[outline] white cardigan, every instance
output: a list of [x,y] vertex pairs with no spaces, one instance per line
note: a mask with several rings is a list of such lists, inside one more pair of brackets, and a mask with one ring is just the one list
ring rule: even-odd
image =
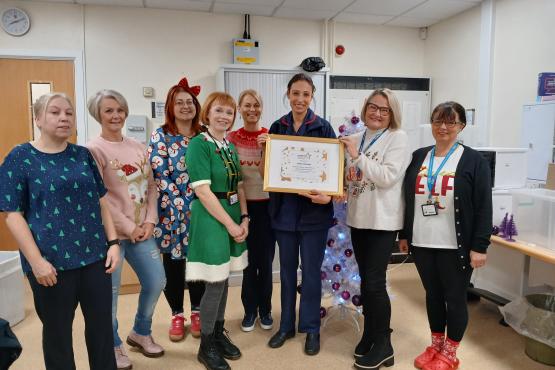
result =
[[[410,161],[410,152],[407,134],[401,130],[387,130],[366,152],[361,154],[356,160],[352,160],[346,151],[346,176],[348,188],[347,223],[351,227],[363,229],[383,230],[394,231],[402,229],[403,225],[404,203],[402,193],[402,188],[405,171]],[[359,168],[362,175],[360,181],[349,179],[349,167]],[[357,144],[359,147],[364,131],[353,135],[357,138]],[[365,146],[369,143],[372,136],[370,130],[366,129],[367,135]]]

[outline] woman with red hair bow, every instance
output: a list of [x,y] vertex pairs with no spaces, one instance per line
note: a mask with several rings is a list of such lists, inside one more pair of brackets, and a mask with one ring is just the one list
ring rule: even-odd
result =
[[[163,256],[163,263],[167,281],[164,293],[172,311],[172,317],[169,333],[170,340],[179,341],[185,338],[184,296],[185,282],[185,258],[187,254],[189,234],[190,204],[194,196],[189,181],[189,174],[184,160],[190,140],[199,133],[201,128],[199,120],[201,107],[197,97],[200,92],[200,86],[189,86],[187,79],[183,78],[168,91],[165,107],[165,124],[153,131],[148,150],[153,173],[159,190],[158,207],[159,221],[153,232]],[[189,282],[188,287],[191,305],[191,321],[190,332],[195,337],[200,337],[200,302],[205,288],[203,282]]]

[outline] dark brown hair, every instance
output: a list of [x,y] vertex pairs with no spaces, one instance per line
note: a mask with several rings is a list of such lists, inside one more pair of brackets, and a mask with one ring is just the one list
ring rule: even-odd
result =
[[430,122],[434,120],[447,121],[456,121],[458,116],[459,121],[466,126],[466,117],[465,108],[460,104],[456,102],[452,101],[448,101],[438,104],[434,109],[430,117]]
[[316,89],[315,86],[311,77],[304,73],[298,73],[292,77],[288,83],[287,88],[287,93],[289,93],[291,89],[291,87],[295,82],[302,81],[306,81],[312,88],[313,95]]

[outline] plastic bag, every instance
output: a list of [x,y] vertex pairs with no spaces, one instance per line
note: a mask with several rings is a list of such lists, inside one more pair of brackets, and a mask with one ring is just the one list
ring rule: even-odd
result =
[[315,72],[325,67],[325,63],[322,58],[318,57],[309,57],[304,59],[301,63],[301,65],[302,69],[308,72]]
[[505,322],[511,326],[515,331],[524,336],[545,344],[555,349],[555,296],[552,294],[532,294],[513,301],[499,308],[504,317]]

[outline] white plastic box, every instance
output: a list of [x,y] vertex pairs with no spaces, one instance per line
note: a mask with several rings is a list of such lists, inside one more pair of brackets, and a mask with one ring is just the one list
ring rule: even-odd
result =
[[0,251],[0,317],[7,321],[13,326],[23,320],[25,315],[24,306],[24,280],[20,259],[19,252],[15,251]]
[[522,241],[555,250],[555,191],[546,189],[520,189],[511,191],[513,196],[513,210],[514,218],[518,234],[517,238]]

